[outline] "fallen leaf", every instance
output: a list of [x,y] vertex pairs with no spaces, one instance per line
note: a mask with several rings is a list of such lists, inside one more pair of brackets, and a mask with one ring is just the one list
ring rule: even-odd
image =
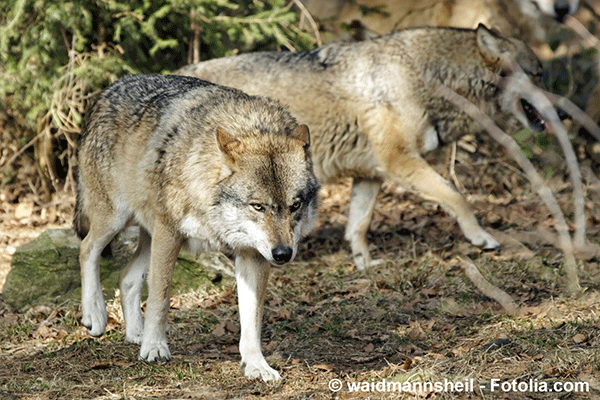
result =
[[232,354],[236,354],[239,353],[239,349],[237,345],[232,345],[230,346],[229,346],[225,349],[226,353]]
[[577,334],[573,336],[573,341],[574,343],[579,344],[585,341],[585,339],[586,339],[584,335],[580,333]]
[[331,372],[333,368],[331,366],[324,364],[319,364],[311,366],[313,367],[311,368],[315,369],[320,370],[327,372]]
[[225,323],[224,321],[215,327],[215,328],[212,332],[213,335],[219,337],[225,335],[226,331],[225,330]]
[[207,309],[212,308],[219,304],[219,302],[213,298],[206,298],[200,302],[199,307],[203,309]]
[[412,365],[413,364],[413,360],[411,358],[407,358],[404,362],[400,368],[405,371],[408,371]]
[[239,328],[237,325],[232,322],[228,320],[225,322],[225,326],[226,330],[232,333],[238,333],[240,329]]
[[18,219],[26,218],[31,216],[33,212],[33,203],[29,202],[22,202],[24,203],[19,203],[15,209],[15,218]]

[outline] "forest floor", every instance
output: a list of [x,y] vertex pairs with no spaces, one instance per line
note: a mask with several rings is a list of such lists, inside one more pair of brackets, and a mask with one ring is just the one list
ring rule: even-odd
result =
[[[40,306],[20,315],[0,300],[0,399],[217,399],[246,398],[298,399],[363,398],[494,399],[600,399],[600,272],[598,256],[579,262],[579,274],[584,293],[575,299],[564,295],[563,254],[552,245],[548,233],[554,228],[553,220],[523,175],[499,147],[466,139],[458,148],[456,159],[451,165],[449,148],[432,155],[429,160],[468,197],[482,225],[502,243],[502,250],[486,253],[467,243],[456,222],[433,203],[426,202],[394,185],[386,184],[380,194],[369,235],[373,257],[383,262],[363,272],[354,267],[343,234],[349,199],[349,181],[323,187],[319,225],[300,246],[298,259],[282,268],[273,268],[267,294],[263,331],[263,350],[269,363],[283,375],[279,383],[245,379],[239,369],[239,323],[235,286],[173,296],[168,339],[174,360],[164,364],[138,361],[139,346],[124,342],[124,328],[118,300],[109,300],[109,325],[103,338],[90,338],[81,324],[78,304]],[[49,201],[43,201],[15,183],[0,188],[0,283],[4,282],[15,249],[50,227],[70,227],[74,199],[71,193],[58,193]],[[507,292],[520,307],[519,314],[509,317],[497,303],[484,296],[466,276],[459,258],[472,260],[490,282]],[[600,243],[600,180],[583,161],[589,240]],[[546,180],[568,216],[572,215],[572,192],[559,156],[543,158],[553,167],[536,164],[552,175]]]

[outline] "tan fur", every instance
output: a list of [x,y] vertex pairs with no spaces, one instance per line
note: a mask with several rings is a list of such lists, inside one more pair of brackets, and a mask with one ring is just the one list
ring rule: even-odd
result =
[[416,27],[443,27],[476,28],[480,23],[498,30],[505,35],[515,37],[536,48],[545,45],[548,33],[559,28],[558,20],[562,20],[567,15],[574,14],[578,7],[579,0],[420,0],[416,1],[396,0],[302,0],[309,12],[322,23],[331,34],[325,37],[331,40],[337,40],[351,36],[355,39],[361,40],[402,29]]
[[537,79],[541,73],[541,65],[533,53],[522,42],[497,35],[481,26],[476,30],[437,28],[410,29],[362,42],[330,44],[309,52],[291,53],[254,53],[209,61],[182,68],[176,73],[198,77],[239,88],[250,93],[271,96],[288,105],[292,114],[311,126],[313,163],[316,175],[324,184],[345,176],[355,178],[346,236],[350,240],[355,261],[360,269],[370,264],[366,234],[381,181],[389,179],[416,191],[424,197],[438,202],[456,217],[465,235],[472,243],[485,248],[496,248],[499,244],[480,227],[466,200],[425,162],[420,155],[468,133],[477,133],[481,128],[455,106],[438,97],[434,91],[437,84],[444,84],[475,102],[504,128],[511,129],[528,122],[518,99],[507,99],[502,96],[501,83],[504,70],[499,60],[506,55],[512,56],[527,73]]
[[[130,76],[119,81],[103,92],[91,110],[79,149],[79,174],[75,224],[83,239],[80,258],[82,279],[82,322],[95,337],[104,333],[107,319],[99,277],[99,257],[103,248],[128,224],[140,225],[139,245],[134,257],[121,274],[120,285],[127,340],[141,344],[140,358],[151,361],[171,359],[166,334],[172,273],[180,248],[185,245],[194,251],[226,251],[236,255],[236,273],[240,302],[242,366],[247,377],[275,381],[281,376],[265,362],[260,346],[260,331],[263,303],[270,265],[283,265],[294,258],[300,238],[308,233],[314,220],[318,183],[313,173],[309,150],[310,138],[307,126],[299,124],[277,101],[247,95],[237,90],[222,87],[189,77],[165,76]],[[147,308],[143,319],[140,310],[141,292],[146,274],[148,282]]]

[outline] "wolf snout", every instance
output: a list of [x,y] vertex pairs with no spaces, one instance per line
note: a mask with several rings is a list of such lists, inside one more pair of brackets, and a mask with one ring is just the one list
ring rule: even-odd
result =
[[290,247],[282,245],[279,245],[272,250],[272,255],[275,262],[279,264],[283,264],[289,262],[291,259],[293,255],[293,249]]
[[571,13],[571,8],[569,2],[565,0],[560,0],[555,3],[554,8],[555,14],[555,18],[557,21],[562,23],[564,21],[565,17]]

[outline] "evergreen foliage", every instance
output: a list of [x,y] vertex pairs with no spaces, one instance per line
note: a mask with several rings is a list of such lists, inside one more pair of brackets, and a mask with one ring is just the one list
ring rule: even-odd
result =
[[36,159],[55,179],[54,163],[62,150],[69,149],[69,154],[58,161],[66,164],[71,155],[85,110],[95,94],[110,83],[127,74],[138,73],[167,73],[199,58],[190,58],[189,54],[200,54],[200,60],[255,50],[278,49],[305,49],[314,46],[313,38],[300,30],[296,25],[297,15],[284,0],[135,0],[129,1],[107,0],[17,0],[0,2],[0,115],[0,128],[10,125],[14,128],[11,134],[21,136],[20,144],[35,141]]

